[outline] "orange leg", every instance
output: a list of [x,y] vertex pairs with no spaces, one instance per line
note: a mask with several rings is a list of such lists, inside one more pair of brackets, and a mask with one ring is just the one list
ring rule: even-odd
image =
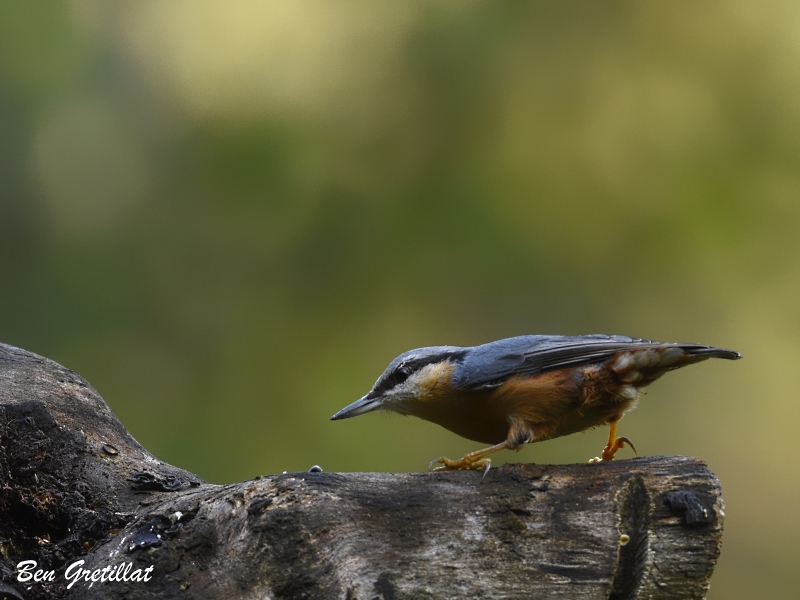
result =
[[[471,469],[488,471],[491,466],[491,459],[483,457],[487,455],[508,447],[508,442],[505,441],[497,445],[470,453],[458,460],[452,460],[442,456],[432,461],[429,465],[429,470],[437,472],[439,471]],[[438,463],[442,466],[433,467]]]
[[608,441],[600,457],[596,457],[590,460],[589,463],[610,461],[614,459],[616,452],[627,444],[636,454],[636,450],[632,442],[626,437],[616,437],[617,421],[611,421]]

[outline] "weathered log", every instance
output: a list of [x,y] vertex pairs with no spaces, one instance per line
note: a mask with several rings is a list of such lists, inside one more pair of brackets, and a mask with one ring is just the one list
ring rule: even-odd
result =
[[[0,344],[0,597],[15,598],[339,598],[343,599],[458,598],[682,599],[704,597],[721,546],[723,508],[718,480],[700,460],[681,457],[652,457],[589,465],[508,465],[491,470],[484,479],[479,472],[421,473],[287,473],[224,486],[211,485],[152,456],[134,440],[91,386],[79,375],[45,358]],[[35,573],[28,560],[49,574],[50,581],[19,581]]]

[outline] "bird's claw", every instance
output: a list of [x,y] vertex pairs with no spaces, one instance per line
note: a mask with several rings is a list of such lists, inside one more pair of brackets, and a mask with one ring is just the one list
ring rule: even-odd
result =
[[[428,470],[434,472],[439,472],[453,470],[484,470],[484,477],[491,467],[491,459],[485,458],[470,459],[468,455],[458,460],[452,460],[443,456],[433,460],[428,466]],[[438,468],[433,466],[439,464]]]
[[626,437],[621,437],[616,439],[619,444],[620,449],[622,447],[626,444],[634,451],[634,454],[638,456],[638,454],[633,443],[632,444],[631,440]]
[[430,462],[428,466],[428,472],[432,472],[436,470],[442,470],[442,467],[438,467],[434,470],[434,465],[438,463],[446,464],[445,460],[446,461],[450,460],[443,456],[440,457],[435,459]]
[[627,445],[638,455],[634,445],[627,437],[615,437],[614,440],[609,442],[604,449],[600,457],[594,457],[587,462],[591,463],[606,462],[613,460],[617,451]]

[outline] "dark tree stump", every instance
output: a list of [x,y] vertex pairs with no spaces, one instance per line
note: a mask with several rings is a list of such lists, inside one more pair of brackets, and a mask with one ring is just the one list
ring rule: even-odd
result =
[[[343,599],[458,598],[680,599],[704,597],[720,548],[724,510],[718,480],[702,461],[683,457],[652,457],[590,465],[507,465],[490,471],[482,481],[480,472],[420,473],[291,473],[223,486],[207,484],[194,475],[155,459],[131,437],[96,391],[82,377],[52,361],[0,343],[0,599],[6,598],[339,598]],[[39,569],[53,571],[51,582],[19,581],[18,563],[35,560]],[[107,579],[137,576],[148,581],[98,581],[91,586],[65,577],[80,567]]]

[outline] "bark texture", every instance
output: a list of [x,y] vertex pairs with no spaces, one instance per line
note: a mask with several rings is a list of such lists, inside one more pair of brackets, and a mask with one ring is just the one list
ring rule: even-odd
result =
[[[79,375],[49,360],[0,343],[0,598],[266,598],[285,599],[556,598],[625,600],[703,598],[720,549],[724,511],[718,480],[702,461],[684,457],[651,457],[589,465],[509,465],[491,470],[483,480],[478,472],[422,473],[287,473],[219,487],[153,457],[131,437],[96,391]],[[152,566],[149,581],[77,581],[70,589],[65,569],[78,560],[86,561],[79,568],[122,576],[109,568],[125,562],[142,571]],[[53,581],[18,581],[18,563],[35,559],[38,569],[51,570]]]

